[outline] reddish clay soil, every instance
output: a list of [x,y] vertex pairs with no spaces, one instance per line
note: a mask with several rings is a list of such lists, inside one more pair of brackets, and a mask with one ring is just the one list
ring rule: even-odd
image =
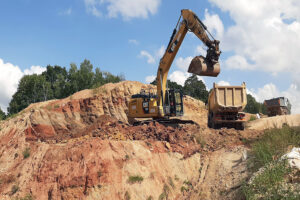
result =
[[[143,88],[153,88],[153,86],[135,82],[127,81],[115,84],[107,84],[97,89],[81,91],[65,99],[38,103],[31,105],[14,118],[0,122],[0,199],[10,199],[30,194],[36,199],[125,199],[130,195],[131,199],[157,199],[163,194],[169,199],[201,199],[231,199],[233,196],[220,196],[219,191],[228,188],[234,188],[246,175],[246,161],[234,168],[236,162],[248,148],[242,141],[259,137],[263,131],[251,130],[238,131],[233,129],[222,129],[216,130],[207,128],[207,111],[203,102],[189,97],[184,97],[185,115],[181,120],[193,120],[195,124],[170,124],[151,122],[135,126],[129,124],[127,116],[129,97]],[[143,177],[143,181],[136,183],[128,182],[129,176],[138,175]],[[24,152],[29,148],[29,156],[25,159]],[[18,187],[17,191],[13,193],[12,187]],[[180,190],[184,186],[186,190]]]

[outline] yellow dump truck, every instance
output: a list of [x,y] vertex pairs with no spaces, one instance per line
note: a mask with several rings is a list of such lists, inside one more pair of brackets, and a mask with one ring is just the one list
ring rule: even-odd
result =
[[213,88],[209,94],[208,101],[208,126],[211,128],[215,128],[228,127],[235,128],[240,130],[244,130],[245,115],[246,114],[242,112],[245,107],[247,103],[246,86],[244,82],[241,86],[219,86],[215,82]]

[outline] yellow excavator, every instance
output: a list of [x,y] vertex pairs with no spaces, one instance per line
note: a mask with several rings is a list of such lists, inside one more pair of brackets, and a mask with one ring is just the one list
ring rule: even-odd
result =
[[220,66],[218,60],[221,52],[219,49],[219,41],[214,39],[212,35],[208,32],[207,28],[199,18],[191,10],[183,9],[176,26],[170,39],[169,43],[163,56],[161,59],[158,67],[156,80],[157,84],[157,92],[149,90],[149,91],[142,90],[139,94],[132,95],[132,96],[129,102],[129,107],[128,118],[144,118],[163,119],[167,119],[170,117],[183,115],[183,96],[181,91],[177,91],[172,89],[168,89],[167,80],[168,73],[172,63],[188,31],[193,32],[207,47],[207,52],[206,57],[201,56],[197,56],[191,61],[188,72],[198,75],[207,76],[212,76],[216,77],[220,71]]

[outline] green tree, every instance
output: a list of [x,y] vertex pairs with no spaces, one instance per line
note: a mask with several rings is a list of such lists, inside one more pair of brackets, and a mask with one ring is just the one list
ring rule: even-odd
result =
[[35,74],[31,75],[27,75],[23,76],[19,83],[17,91],[13,96],[11,102],[9,103],[8,112],[10,114],[16,113],[27,107],[29,104],[48,100],[53,96],[52,91],[50,85],[50,83],[46,81],[46,79],[44,75],[40,75]]
[[100,86],[104,84],[105,82],[103,75],[103,74],[98,67],[97,69],[96,67],[95,72],[95,73],[93,81],[93,88],[99,87]]
[[6,115],[2,110],[0,106],[0,120],[4,120],[6,117]]
[[[183,91],[183,86],[180,85],[175,82],[168,80],[167,79],[167,84],[168,88],[173,89],[174,89],[178,90]],[[155,78],[155,80],[150,83],[150,84],[155,85],[157,84],[157,80]]]
[[93,70],[93,66],[90,62],[89,60],[85,59],[80,65],[80,69],[78,71],[77,81],[77,85],[79,90],[87,89],[92,87],[94,75]]
[[12,99],[9,104],[8,111],[9,115],[16,113],[27,107],[29,104],[37,102],[49,100],[55,98],[60,99],[68,96],[74,93],[84,89],[89,89],[93,87],[97,87],[110,82],[116,83],[125,79],[123,75],[115,76],[108,72],[101,72],[99,68],[96,68],[95,73],[93,70],[93,66],[90,61],[85,59],[80,65],[80,69],[78,71],[76,64],[72,63],[70,65],[70,69],[67,71],[65,67],[47,65],[47,70],[40,75],[35,74],[31,75],[27,75],[23,76],[19,82],[17,92],[13,95]]
[[117,76],[115,76],[108,72],[103,72],[104,80],[105,80],[104,83],[116,83],[124,80],[125,79],[121,76],[123,75]]
[[250,94],[247,94],[247,104],[244,110],[246,112],[254,114],[259,113],[267,114],[266,113],[266,106],[265,108],[264,104],[257,102],[255,98]]
[[204,102],[207,102],[208,98],[208,92],[205,85],[202,80],[198,80],[197,76],[196,75],[192,75],[185,81],[183,89],[184,90],[184,94],[191,96],[194,98],[198,99]]
[[66,84],[67,84],[68,92],[70,94],[72,94],[80,90],[79,89],[78,83],[79,85],[78,78],[79,80],[78,75],[78,71],[77,67],[75,63],[71,63],[70,66],[70,68],[68,72],[68,80]]
[[48,64],[47,69],[43,74],[46,78],[46,81],[49,82],[52,90],[53,97],[50,98],[55,98],[59,99],[68,96],[67,85],[67,71],[66,69],[59,66],[55,66],[53,67],[49,65]]

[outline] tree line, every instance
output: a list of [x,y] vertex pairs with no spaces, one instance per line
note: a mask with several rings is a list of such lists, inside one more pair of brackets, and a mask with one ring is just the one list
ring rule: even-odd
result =
[[[184,94],[182,95],[188,95],[192,97],[200,100],[204,102],[207,102],[209,93],[207,90],[205,85],[202,80],[198,80],[197,76],[196,75],[192,75],[185,81],[184,86],[182,86],[173,81],[167,80],[168,88],[175,89],[180,91]],[[152,81],[150,84],[156,85],[157,84],[157,80]]]
[[[32,103],[33,103],[55,99],[59,99],[67,97],[81,90],[95,88],[110,82],[115,83],[124,80],[124,75],[114,75],[108,72],[101,71],[98,67],[94,69],[93,65],[91,64],[89,60],[85,59],[80,65],[79,69],[76,64],[72,63],[71,62],[69,70],[64,67],[56,65],[54,66],[48,65],[46,69],[43,73],[39,75],[35,74],[31,75],[24,75],[19,82],[17,90],[13,96],[9,104],[8,110],[8,116],[19,112],[25,108]],[[6,116],[4,112],[0,109],[0,119],[4,119]]]

